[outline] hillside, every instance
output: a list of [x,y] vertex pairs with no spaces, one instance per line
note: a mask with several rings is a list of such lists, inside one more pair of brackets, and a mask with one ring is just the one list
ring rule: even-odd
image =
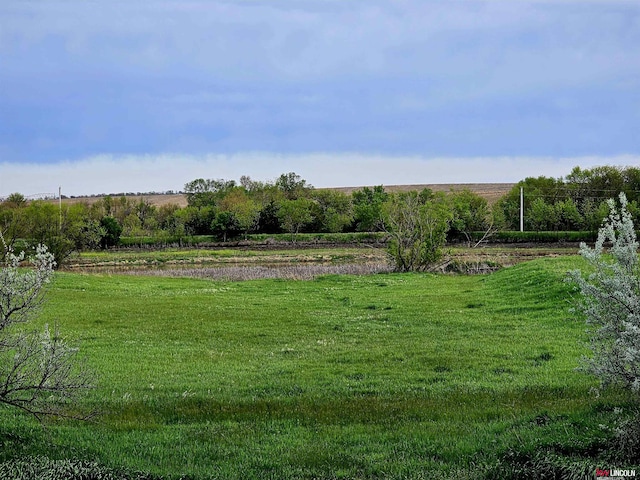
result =
[[[487,199],[490,204],[495,202],[509,191],[516,184],[510,183],[472,183],[468,184],[426,184],[404,185],[389,185],[384,187],[388,192],[419,190],[428,188],[435,192],[439,192],[458,191],[466,188],[474,192]],[[181,207],[187,206],[186,196],[182,194],[145,194],[141,195],[126,195],[131,199],[144,199],[154,205],[159,206],[170,204],[175,204]],[[101,200],[104,197],[98,196],[90,197],[76,197],[63,199],[63,202],[69,204],[82,202],[93,203]],[[348,194],[354,191],[363,188],[362,186],[355,186],[351,187],[335,187],[330,189],[344,192]],[[118,198],[121,195],[111,195]]]

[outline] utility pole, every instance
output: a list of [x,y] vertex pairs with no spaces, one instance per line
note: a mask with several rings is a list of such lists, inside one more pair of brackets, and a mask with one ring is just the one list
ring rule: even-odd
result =
[[524,202],[523,191],[523,187],[521,187],[520,190],[520,232],[524,232]]
[[59,186],[59,232],[61,235],[62,225],[62,207],[61,190],[61,186]]

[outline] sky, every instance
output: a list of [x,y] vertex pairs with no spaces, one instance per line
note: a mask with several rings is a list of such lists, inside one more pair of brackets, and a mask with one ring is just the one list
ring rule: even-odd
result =
[[195,178],[239,179],[242,174],[265,182],[292,170],[317,187],[435,183],[516,182],[528,176],[565,176],[576,166],[640,165],[640,1],[622,0],[138,0],[3,0],[0,4],[0,197],[16,192],[32,195],[59,191],[67,195],[178,190]]

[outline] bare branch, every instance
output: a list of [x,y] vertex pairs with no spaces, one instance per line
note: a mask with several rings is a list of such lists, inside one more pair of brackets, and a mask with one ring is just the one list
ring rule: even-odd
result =
[[39,246],[31,260],[31,268],[21,266],[24,260],[24,254],[16,255],[4,242],[6,265],[0,268],[0,403],[17,408],[40,419],[47,415],[78,418],[86,418],[87,414],[71,413],[69,408],[78,395],[92,388],[91,376],[84,364],[77,359],[78,349],[67,344],[62,338],[56,324],[52,333],[46,325],[42,333],[17,331],[16,325],[28,322],[35,314],[44,301],[44,288],[51,280],[55,263],[52,256],[43,245]]

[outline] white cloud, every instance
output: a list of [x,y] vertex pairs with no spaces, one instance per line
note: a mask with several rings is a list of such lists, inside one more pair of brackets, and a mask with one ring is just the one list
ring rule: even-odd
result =
[[282,173],[294,171],[316,187],[413,184],[466,183],[507,183],[516,182],[529,176],[545,176],[557,178],[567,175],[575,165],[586,168],[602,165],[638,165],[640,156],[549,158],[533,157],[457,158],[428,158],[417,156],[391,156],[342,153],[282,154],[252,152],[223,155],[204,155],[200,156],[175,154],[132,156],[101,155],[80,160],[46,164],[0,164],[0,198],[16,191],[28,195],[47,193],[54,194],[61,186],[63,194],[70,196],[105,193],[181,190],[187,182],[197,178],[221,178],[238,180],[243,175],[248,175],[257,180],[272,181]]

